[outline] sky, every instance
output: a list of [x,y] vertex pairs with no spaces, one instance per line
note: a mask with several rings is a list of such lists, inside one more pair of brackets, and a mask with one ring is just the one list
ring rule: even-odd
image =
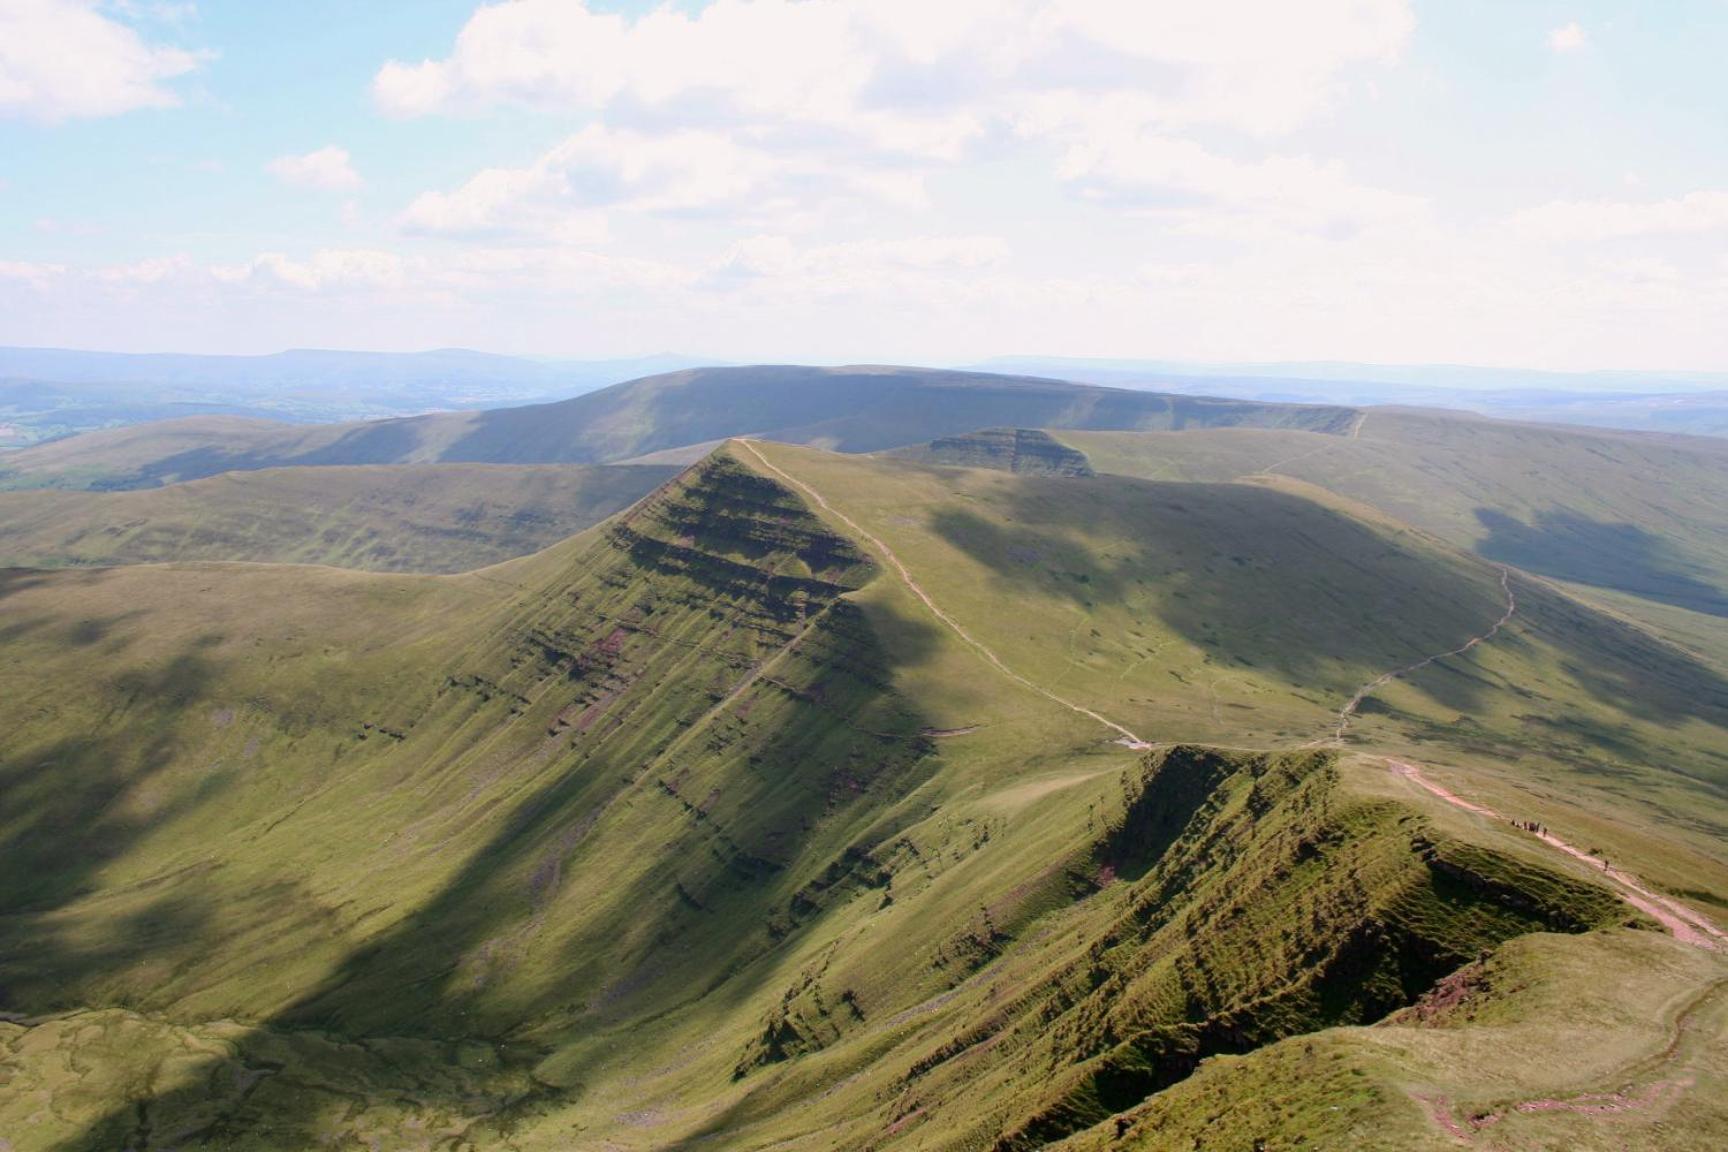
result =
[[1728,369],[1728,0],[723,0],[653,3],[594,0],[295,0],[0,0],[0,343],[126,351],[266,352],[294,346],[400,350],[461,346],[518,354],[598,358],[677,352],[740,360],[955,363],[1005,354],[1245,362],[1318,359],[1527,368]]

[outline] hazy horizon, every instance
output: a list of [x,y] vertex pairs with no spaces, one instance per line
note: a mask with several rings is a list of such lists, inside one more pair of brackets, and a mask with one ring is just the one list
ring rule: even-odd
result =
[[1538,370],[1728,371],[1728,163],[1715,78],[1728,42],[1728,8],[1696,0],[1654,11],[1585,0],[1516,6],[1407,0],[1334,0],[1297,7],[1238,0],[1201,8],[1073,0],[922,6],[882,0],[725,0],[659,5],[632,0],[468,0],[348,6],[7,0],[0,21],[0,345],[257,355],[284,348],[485,348],[502,354],[613,359],[689,347],[728,361],[969,363],[997,356],[1141,358],[1197,363],[1486,364]]
[[[1552,370],[1518,365],[1436,362],[1377,362],[1331,359],[1262,361],[1186,360],[1155,356],[1105,357],[1005,353],[974,359],[939,360],[919,363],[882,358],[805,357],[794,361],[770,355],[727,357],[663,350],[603,356],[566,352],[516,353],[481,347],[448,346],[404,348],[328,347],[286,347],[254,352],[213,352],[182,348],[150,350],[15,344],[0,344],[0,357],[7,353],[146,359],[262,360],[303,355],[403,358],[468,355],[551,366],[652,365],[663,362],[674,366],[654,371],[701,366],[796,364],[818,367],[883,366],[1031,374],[1056,372],[1065,368],[1096,373],[1164,373],[1205,377],[1372,384],[1392,387],[1456,389],[1462,391],[1532,388],[1547,380],[1557,389],[1594,384],[1597,390],[1622,390],[1630,394],[1728,390],[1728,371],[1660,368]],[[0,358],[0,380],[4,379],[7,366]]]

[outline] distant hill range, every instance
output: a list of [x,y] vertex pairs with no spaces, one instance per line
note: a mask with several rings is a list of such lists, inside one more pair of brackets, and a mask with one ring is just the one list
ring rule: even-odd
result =
[[128,354],[44,348],[0,347],[0,423],[13,431],[0,430],[0,445],[25,443],[105,427],[196,415],[222,414],[308,421],[326,421],[414,414],[439,409],[469,409],[566,397],[636,377],[703,363],[687,357],[668,355],[612,360],[536,360],[460,349],[391,353],[299,349],[266,355]]
[[[195,416],[225,416],[316,423],[369,420],[560,401],[627,381],[689,369],[722,366],[722,360],[675,355],[593,360],[518,357],[461,349],[400,353],[299,349],[264,355],[134,354],[0,346],[0,449],[13,449],[89,431]],[[1563,373],[1453,365],[1382,365],[1339,362],[1221,363],[1079,358],[1006,357],[957,367],[960,372],[1057,380],[1130,390],[1264,402],[1357,406],[1396,404],[1461,409],[1503,418],[1703,435],[1728,435],[1728,374],[1672,371]]]
[[228,416],[205,416],[95,432],[18,451],[0,461],[0,483],[10,487],[141,488],[240,470],[296,466],[426,463],[595,464],[654,458],[653,462],[692,458],[724,438],[745,435],[848,452],[865,452],[917,444],[986,427],[1143,431],[1222,427],[1253,427],[1347,434],[1359,418],[1357,410],[1342,406],[1275,404],[1164,394],[1030,377],[880,366],[835,368],[760,366],[692,369],[646,377],[555,403],[314,426]]
[[1728,436],[1728,373],[1653,371],[1549,372],[1454,365],[1380,365],[1337,362],[1297,362],[1254,364],[1200,364],[1179,362],[1066,358],[1004,357],[969,366],[979,370],[1047,375],[1102,385],[1273,402],[1357,405],[1412,405],[1463,410],[1508,419],[1696,435]]

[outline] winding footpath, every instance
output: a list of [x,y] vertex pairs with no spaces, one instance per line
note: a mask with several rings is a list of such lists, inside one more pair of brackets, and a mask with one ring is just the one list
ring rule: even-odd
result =
[[[1728,935],[1709,920],[1682,903],[1654,892],[1629,873],[1609,866],[1605,862],[1545,830],[1530,834],[1558,851],[1591,866],[1591,871],[1610,882],[1625,902],[1663,925],[1680,941],[1711,951],[1721,951],[1728,942]],[[1464,799],[1427,779],[1417,765],[1401,760],[1387,760],[1392,772],[1456,807],[1474,814],[1497,820],[1505,818],[1491,808]]]
[[1718,1013],[1728,990],[1728,977],[1707,982],[1677,1011],[1666,1043],[1659,1051],[1628,1063],[1604,1081],[1619,1086],[1613,1089],[1518,1099],[1481,1111],[1460,1111],[1446,1096],[1413,1094],[1439,1128],[1462,1144],[1475,1145],[1478,1134],[1517,1114],[1563,1113],[1601,1119],[1654,1110],[1671,1103],[1696,1085],[1696,1076],[1687,1071],[1719,1033],[1720,1024],[1713,1030],[1705,1018]]
[[[1009,667],[997,654],[970,633],[932,598],[888,545],[826,499],[819,490],[769,461],[750,439],[737,441],[761,466],[807,496],[827,514],[840,521],[889,565],[909,591],[948,629],[1000,674],[1033,693],[1118,733],[1117,743],[1137,751],[1157,747],[1120,723],[1043,687]],[[1687,906],[1650,890],[1631,874],[1604,864],[1601,873],[1625,902],[1661,924],[1682,942],[1713,951],[1728,950],[1728,934]],[[1340,711],[1332,738],[1314,744],[1343,744],[1352,721],[1363,702],[1388,683],[1489,642],[1511,622],[1519,609],[1508,566],[1500,565],[1500,584],[1505,597],[1504,612],[1489,628],[1455,648],[1383,674],[1361,686]],[[1495,810],[1462,798],[1427,779],[1416,764],[1399,760],[1386,761],[1394,773],[1460,809],[1492,819],[1503,819]],[[1546,831],[1532,834],[1548,846],[1590,866],[1594,872],[1599,859]]]
[[765,468],[806,495],[825,512],[842,522],[886,561],[905,585],[939,621],[1002,675],[1034,693],[1117,733],[1119,737],[1116,742],[1135,750],[1150,750],[1153,745],[1116,721],[1054,693],[1010,668],[989,648],[973,636],[925,591],[889,546],[846,514],[830,504],[818,490],[770,462],[749,438],[736,440]]
[[1363,702],[1386,684],[1444,660],[1464,654],[1482,644],[1492,640],[1514,617],[1517,611],[1516,595],[1512,588],[1510,568],[1499,565],[1500,581],[1506,604],[1503,615],[1485,632],[1470,639],[1462,645],[1449,651],[1433,655],[1407,666],[1385,673],[1364,685],[1356,692],[1340,711],[1333,740],[1342,743],[1357,712]]
[[[1603,1117],[1646,1110],[1674,1099],[1693,1085],[1692,1077],[1674,1075],[1685,1047],[1694,1042],[1695,1020],[1704,1008],[1728,993],[1728,979],[1710,982],[1676,1018],[1672,1038],[1663,1052],[1623,1069],[1624,1086],[1611,1091],[1518,1100],[1486,1112],[1462,1117],[1444,1097],[1416,1096],[1439,1127],[1462,1144],[1474,1144],[1479,1133],[1511,1114],[1554,1112]],[[764,468],[804,494],[824,512],[840,521],[893,569],[900,580],[937,620],[1003,676],[1031,692],[1118,733],[1117,743],[1139,751],[1156,747],[1124,726],[1095,711],[1063,697],[1014,671],[935,601],[887,544],[830,503],[818,490],[769,461],[749,439],[737,441]],[[1529,833],[1548,847],[1586,865],[1608,883],[1625,903],[1662,925],[1681,943],[1713,952],[1728,952],[1728,934],[1688,906],[1651,890],[1636,877],[1544,830]],[[1490,627],[1458,647],[1382,674],[1360,687],[1339,711],[1333,735],[1300,747],[1344,746],[1351,725],[1364,701],[1387,684],[1445,660],[1462,655],[1495,638],[1517,615],[1518,605],[1510,568],[1499,566],[1505,609]],[[1392,773],[1458,809],[1493,820],[1505,819],[1492,808],[1466,799],[1429,780],[1416,763],[1389,758],[1385,762]]]

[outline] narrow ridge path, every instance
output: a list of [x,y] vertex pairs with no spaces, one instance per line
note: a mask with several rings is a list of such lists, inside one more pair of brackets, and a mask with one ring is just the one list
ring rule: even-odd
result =
[[[887,544],[830,503],[817,489],[770,462],[749,439],[737,440],[762,466],[803,493],[868,543],[893,569],[905,585],[936,618],[999,673],[1032,692],[1120,734],[1118,742],[1138,751],[1158,747],[1100,713],[1058,695],[1008,667],[992,650],[974,637],[928,594]],[[1728,949],[1728,934],[1693,909],[1650,890],[1631,874],[1604,864],[1603,873],[1625,902],[1665,926],[1679,941],[1712,951]],[[1384,685],[1413,672],[1467,652],[1493,639],[1516,615],[1518,606],[1509,566],[1499,565],[1500,583],[1507,602],[1503,613],[1488,629],[1457,647],[1383,674],[1361,687],[1340,711],[1338,725],[1330,742],[1342,744],[1353,718],[1363,701]],[[1458,808],[1493,819],[1503,818],[1492,809],[1465,799],[1426,779],[1417,765],[1404,761],[1387,759],[1390,770]],[[1546,831],[1532,834],[1553,849],[1593,866],[1596,858]]]
[[1327,441],[1316,446],[1265,465],[1253,471],[1236,477],[1234,482],[1283,475],[1278,471],[1287,466],[1334,449],[1339,438],[1326,433],[1314,433]]
[[[1720,951],[1728,941],[1728,934],[1708,919],[1680,902],[1653,892],[1631,874],[1601,862],[1600,874],[1612,884],[1625,902],[1659,922],[1680,941],[1711,951]],[[1426,778],[1418,766],[1406,761],[1388,759],[1386,763],[1392,772],[1456,807],[1471,813],[1498,820],[1504,818],[1491,808],[1462,798]],[[1550,847],[1595,868],[1599,859],[1545,830],[1532,835]]]
[[1670,1103],[1696,1086],[1696,1077],[1685,1071],[1697,1058],[1699,1049],[1709,1044],[1716,1033],[1705,1034],[1708,1026],[1700,1020],[1719,1009],[1724,993],[1728,991],[1728,977],[1709,981],[1677,1011],[1666,1043],[1661,1050],[1623,1066],[1619,1071],[1601,1079],[1612,1088],[1514,1100],[1483,1111],[1460,1111],[1444,1096],[1414,1094],[1414,1098],[1425,1106],[1434,1122],[1457,1141],[1469,1145],[1475,1144],[1477,1135],[1513,1114],[1567,1113],[1601,1119],[1652,1110]]
[[1001,674],[1034,693],[1116,732],[1120,738],[1117,742],[1135,750],[1150,750],[1153,745],[1122,725],[1090,709],[1066,699],[1039,685],[1010,668],[989,648],[973,636],[923,589],[892,549],[846,514],[832,506],[818,490],[770,462],[749,439],[740,438],[736,441],[764,467],[808,496],[822,509],[842,522],[862,539],[888,563],[906,586],[938,620]]

